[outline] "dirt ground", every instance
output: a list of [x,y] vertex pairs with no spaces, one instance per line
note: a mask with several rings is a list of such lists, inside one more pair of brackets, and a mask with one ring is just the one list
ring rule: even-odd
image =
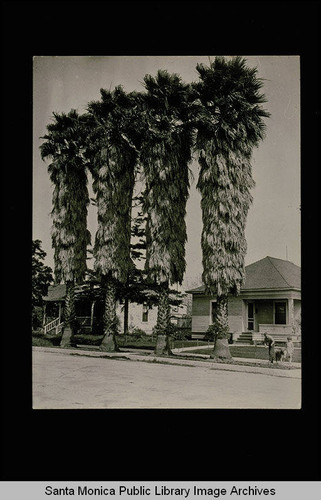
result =
[[57,352],[33,351],[33,409],[77,409],[128,408],[260,408],[279,408],[300,409],[301,383],[299,379],[284,378],[258,373],[245,373],[217,370],[212,366],[179,366],[128,360],[119,360],[68,355]]

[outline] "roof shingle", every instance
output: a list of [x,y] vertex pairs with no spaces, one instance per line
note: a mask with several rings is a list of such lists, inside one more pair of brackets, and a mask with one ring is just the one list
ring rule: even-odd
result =
[[[246,274],[245,283],[241,289],[241,291],[251,290],[278,289],[301,289],[301,268],[293,263],[292,262],[268,256],[245,267],[245,272]],[[205,292],[205,286],[203,285],[199,287],[188,291],[190,293]]]
[[48,288],[48,294],[42,299],[45,301],[63,301],[65,300],[66,292],[66,285],[64,284],[60,284],[58,285],[50,285]]

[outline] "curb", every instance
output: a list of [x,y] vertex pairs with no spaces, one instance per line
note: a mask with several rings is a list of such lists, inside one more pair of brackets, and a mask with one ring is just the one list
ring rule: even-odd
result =
[[180,359],[179,356],[175,358],[164,356],[155,357],[154,353],[142,354],[127,352],[117,352],[113,353],[75,348],[55,348],[39,347],[33,346],[32,350],[39,352],[59,353],[64,355],[68,355],[92,357],[107,359],[112,359],[127,360],[154,363],[175,365],[193,367],[200,367],[212,370],[222,370],[235,372],[256,373],[279,377],[297,379],[301,379],[301,368],[284,370],[280,369],[274,369],[267,367],[261,367],[242,365],[234,365],[214,362],[206,358],[201,361],[195,360]]

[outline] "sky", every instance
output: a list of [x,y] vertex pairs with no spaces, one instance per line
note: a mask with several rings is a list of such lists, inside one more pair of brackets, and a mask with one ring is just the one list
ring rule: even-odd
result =
[[[264,107],[272,116],[266,120],[266,137],[253,152],[252,164],[255,187],[252,191],[254,201],[249,211],[246,228],[247,250],[245,261],[246,265],[268,256],[289,260],[299,266],[301,261],[300,211],[300,56],[247,56],[240,53],[250,67],[258,67],[257,77],[264,79],[263,91],[267,100]],[[85,112],[88,102],[100,99],[100,88],[111,89],[120,84],[127,91],[144,91],[143,79],[146,74],[155,76],[158,69],[165,69],[172,73],[178,73],[186,83],[198,80],[196,68],[197,63],[208,64],[216,55],[196,56],[34,56],[33,64],[33,239],[40,239],[44,250],[47,254],[45,263],[54,269],[51,241],[51,210],[52,188],[47,169],[49,163],[41,160],[39,147],[46,132],[46,125],[52,122],[52,112],[68,112],[74,108],[80,113]],[[201,241],[202,222],[200,204],[200,195],[196,189],[199,167],[195,159],[190,166],[194,177],[191,186],[186,218],[188,240],[186,246],[186,270],[183,287],[196,286],[201,283],[202,264]],[[88,215],[88,227],[91,232],[93,242],[97,226],[95,208],[90,205]]]

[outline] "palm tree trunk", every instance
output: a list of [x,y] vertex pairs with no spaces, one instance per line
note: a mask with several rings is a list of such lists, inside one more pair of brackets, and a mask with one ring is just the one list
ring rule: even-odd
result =
[[168,327],[170,323],[170,315],[169,292],[169,287],[167,282],[163,286],[161,291],[159,295],[158,312],[157,317],[157,323],[156,328],[157,336],[155,350],[155,354],[156,356],[164,354],[172,354],[170,346],[168,331]]
[[129,320],[128,322],[129,316],[129,301],[128,297],[125,297],[124,302],[124,326],[123,333],[126,335],[128,332],[128,326]]
[[75,347],[76,343],[74,339],[75,331],[75,321],[76,317],[75,312],[75,287],[73,281],[67,281],[66,286],[65,311],[65,316],[63,332],[60,345],[62,347]]
[[228,360],[232,359],[229,348],[228,339],[229,332],[228,319],[228,299],[227,295],[217,296],[217,308],[216,306],[214,321],[217,327],[217,333],[214,342],[214,348],[210,356],[211,359],[216,360]]
[[116,289],[114,281],[109,276],[106,279],[105,303],[104,316],[104,336],[100,345],[100,350],[106,352],[114,352],[119,350],[116,341],[116,335],[117,331],[116,326],[117,322],[116,309]]

